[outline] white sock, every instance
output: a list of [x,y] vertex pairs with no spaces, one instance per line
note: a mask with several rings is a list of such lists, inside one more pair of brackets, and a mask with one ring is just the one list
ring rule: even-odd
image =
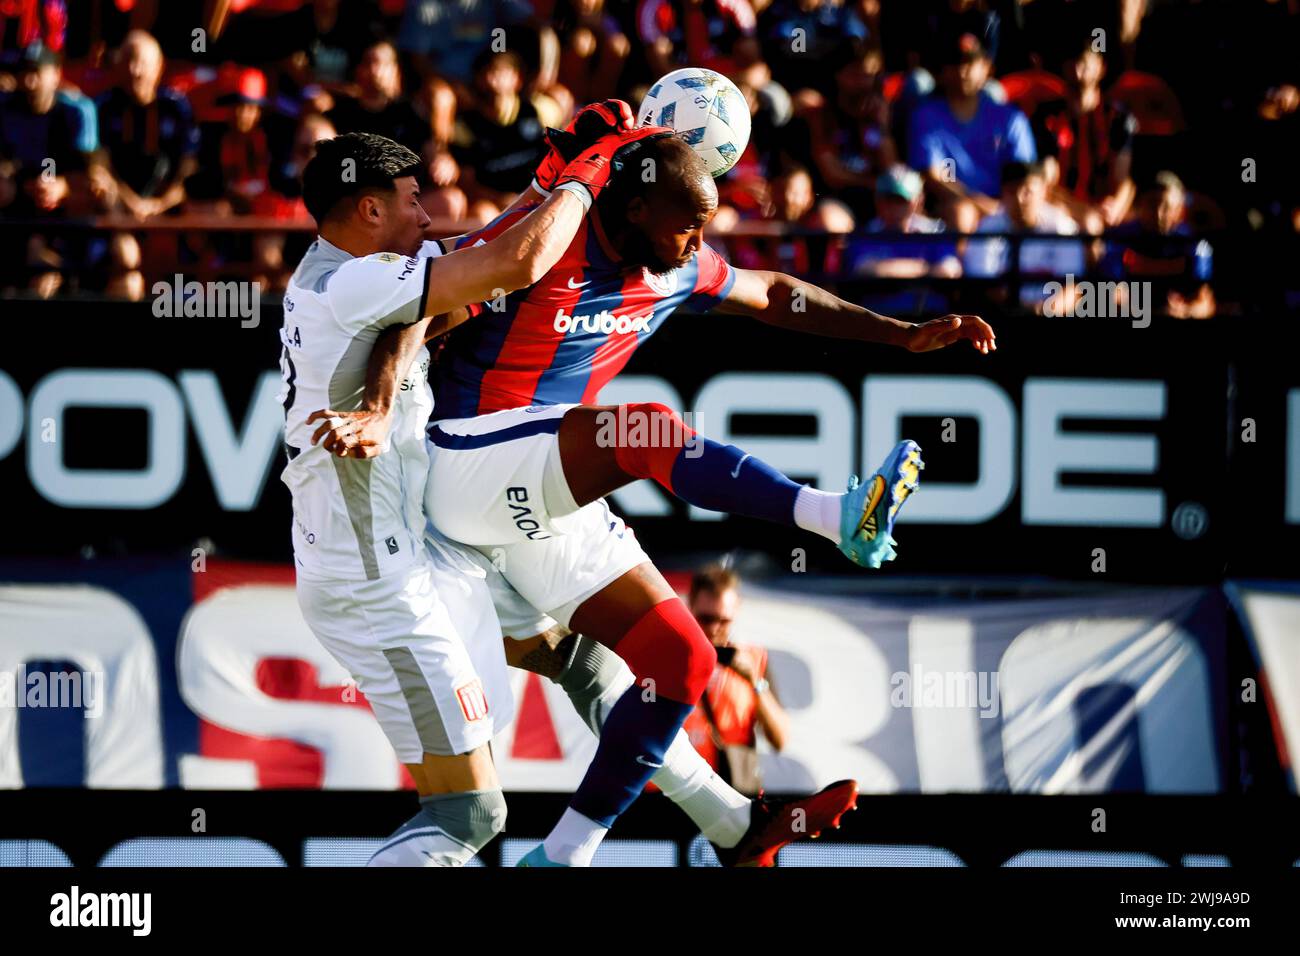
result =
[[837,545],[841,543],[840,524],[842,493],[827,493],[806,485],[798,491],[794,508],[794,520],[798,527],[822,535]]
[[[665,755],[663,766],[651,778],[655,785],[687,814],[706,837],[717,845],[728,848],[736,845],[750,825],[751,800],[728,785],[696,751],[684,731],[679,731]],[[614,705],[636,679],[625,663],[620,661],[618,670],[589,705],[579,709],[584,721],[597,736]]]
[[665,755],[663,767],[654,774],[652,781],[689,816],[707,839],[720,846],[730,848],[737,844],[750,825],[752,800],[728,785],[693,747],[684,731],[679,731]]
[[[751,800],[727,784],[693,747],[686,733],[680,729],[665,755],[663,765],[651,778],[653,783],[686,813],[708,839],[722,847],[734,847],[749,827]],[[624,663],[618,678],[599,699],[601,727],[614,704],[634,681],[634,676]]]
[[594,854],[609,829],[570,808],[566,809],[560,820],[543,843],[545,855],[551,862],[577,867],[590,867]]

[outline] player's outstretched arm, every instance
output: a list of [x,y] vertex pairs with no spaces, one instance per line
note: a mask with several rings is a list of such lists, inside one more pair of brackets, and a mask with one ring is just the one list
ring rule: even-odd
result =
[[[539,164],[531,183],[501,214],[501,218],[506,218],[521,207],[537,205],[549,197],[571,161],[598,142],[602,136],[620,133],[635,127],[635,118],[628,103],[617,99],[609,99],[584,106],[563,130],[548,129],[546,139],[549,149]],[[441,240],[450,247],[461,236]]]
[[918,352],[942,348],[965,339],[984,355],[996,349],[995,336],[991,327],[980,317],[971,315],[950,315],[923,323],[915,324],[884,316],[835,296],[822,288],[782,273],[754,270],[736,269],[736,278],[727,297],[718,307],[720,312],[748,315],[766,323],[788,329],[817,335],[894,345]]
[[435,316],[471,302],[490,300],[535,283],[554,266],[576,235],[589,205],[575,190],[557,190],[530,214],[489,242],[465,248],[430,261],[427,270],[424,316]]
[[608,184],[612,174],[642,141],[671,134],[658,126],[620,130],[600,138],[596,144],[583,151],[564,168],[549,199],[526,217],[490,241],[428,261],[426,293],[421,321],[387,329],[377,337],[368,365],[365,391],[361,408],[347,412],[327,409],[313,412],[307,423],[321,421],[311,441],[342,457],[371,458],[381,453],[391,424],[391,413],[397,390],[421,344],[471,317],[465,304],[493,299],[539,281],[559,259],[576,234],[590,201]]
[[606,133],[568,162],[556,179],[551,195],[537,208],[496,237],[430,261],[427,271],[424,316],[443,314],[465,304],[496,299],[539,281],[559,260],[576,235],[586,211],[629,156],[646,140],[672,134],[667,128],[645,126]]

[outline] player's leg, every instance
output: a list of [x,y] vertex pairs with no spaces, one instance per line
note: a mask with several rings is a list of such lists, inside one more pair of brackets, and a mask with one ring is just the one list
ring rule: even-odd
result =
[[[432,523],[444,534],[475,545],[533,607],[544,609],[562,625],[568,625],[577,608],[645,565],[659,582],[630,609],[606,606],[599,614],[604,641],[613,645],[635,628],[645,633],[662,632],[664,649],[684,657],[683,648],[703,634],[652,567],[631,531],[601,501],[579,509],[567,484],[556,437],[569,407],[528,408],[435,423],[429,430],[431,466],[425,502]],[[636,759],[638,740],[623,724],[637,724],[635,717],[615,722],[615,715],[646,714],[653,708],[632,709],[628,689],[623,687],[607,716],[600,750]],[[579,861],[589,859],[604,830],[597,821],[578,812],[575,829],[585,833],[558,854]],[[634,778],[626,765],[606,777],[622,780],[627,793],[601,796],[605,804],[627,804],[643,786],[649,766],[640,761]],[[683,718],[699,695],[679,693],[672,705],[682,709],[669,724],[655,749],[666,754]],[[664,696],[664,687],[656,682],[660,710],[646,718],[662,718],[675,698]],[[699,651],[700,657],[715,658],[710,644]],[[673,614],[675,621],[656,620],[659,614]],[[600,767],[594,767],[590,780],[601,779]],[[618,762],[612,756],[599,761],[610,766]],[[639,663],[624,652],[634,671]]]
[[[607,717],[620,698],[637,683],[634,674],[617,654],[587,636],[555,630],[520,641],[507,637],[504,644],[508,664],[543,675],[558,684],[566,693],[583,722],[600,738]],[[752,800],[727,784],[693,747],[684,731],[679,730],[664,756],[663,766],[654,772],[651,781],[689,816],[704,836],[719,847],[735,848],[750,827]]]
[[[726,866],[771,866],[779,849],[794,840],[815,837],[824,829],[837,827],[843,814],[856,806],[857,786],[853,780],[838,781],[813,794],[784,798],[765,796],[750,798],[731,787],[694,748],[684,730],[679,730],[651,781],[690,817],[703,835],[712,843],[718,859]],[[558,627],[524,640],[505,638],[507,663],[551,679],[564,690],[585,724],[599,737],[608,714],[621,695],[636,683],[634,675],[618,655],[594,640]]]
[[421,763],[404,763],[416,783],[421,809],[388,837],[366,865],[373,867],[421,866],[459,866],[465,864],[504,827],[506,804],[488,744],[483,744],[468,753],[453,755],[423,753]]
[[[503,630],[505,658],[509,665],[536,673],[560,685],[582,719],[597,737],[615,703],[635,682],[635,676],[618,655],[588,637],[572,632],[539,612],[517,592],[495,566],[484,560],[489,589]],[[684,731],[679,731],[664,757],[664,764],[650,780],[688,815],[705,836],[721,849],[738,846],[751,824],[751,800],[730,787],[694,749]],[[505,564],[505,552],[498,553],[499,563]]]
[[[564,477],[576,508],[605,496],[633,480],[650,478],[681,499],[705,509],[759,518],[812,531],[832,540],[854,562],[875,568],[894,557],[892,527],[899,508],[917,486],[921,467],[920,450],[913,441],[900,442],[867,484],[859,485],[855,475],[850,480],[847,493],[829,493],[796,483],[766,463],[733,445],[724,445],[697,433],[667,406],[656,402],[615,406],[576,406],[565,413],[557,436]],[[552,515],[562,514],[563,503],[548,502]]]
[[299,577],[298,594],[304,617],[319,641],[353,676],[397,754],[415,779],[422,809],[387,838],[368,864],[374,866],[459,866],[470,860],[505,825],[505,802],[488,747],[494,730],[508,723],[514,711],[499,641],[499,626],[485,585],[432,558],[399,577],[369,581],[315,582]]
[[616,818],[637,798],[654,772],[663,765],[666,754],[707,683],[716,662],[716,652],[687,609],[652,564],[645,562],[624,573],[583,602],[572,615],[571,624],[601,643],[618,650],[637,680],[613,704],[603,728],[596,754],[562,818],[539,849],[524,859],[526,864],[588,865],[597,847]]

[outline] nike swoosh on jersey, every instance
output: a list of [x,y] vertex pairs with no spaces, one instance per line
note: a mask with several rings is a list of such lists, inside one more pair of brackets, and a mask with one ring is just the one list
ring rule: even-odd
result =
[[746,460],[751,457],[751,454],[746,453],[737,464],[731,474],[732,478],[738,478],[741,468]]
[[573,277],[569,277],[568,282],[568,287],[575,290],[580,289],[591,283],[591,280],[587,280],[583,282],[575,284]]
[[654,768],[660,768],[663,766],[662,762],[657,763],[646,759],[643,755],[637,755],[636,760],[640,764]]

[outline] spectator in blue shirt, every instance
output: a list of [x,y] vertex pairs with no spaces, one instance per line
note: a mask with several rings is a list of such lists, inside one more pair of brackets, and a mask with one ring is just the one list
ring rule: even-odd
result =
[[[1078,226],[1067,213],[1047,201],[1047,179],[1041,164],[1009,163],[1002,172],[1002,204],[995,212],[981,221],[978,228],[979,233],[1027,233],[1062,236],[1079,234]],[[1062,281],[1068,276],[1082,277],[1088,268],[1088,254],[1083,241],[1025,240],[1018,242],[1018,271],[1023,276],[1034,277],[1035,281],[1022,284],[1018,294],[1021,304],[1031,311],[1042,311],[1047,304],[1044,294],[1045,280]],[[966,276],[984,278],[1004,275],[1010,270],[1012,261],[1012,242],[1004,237],[969,241],[963,259]],[[1068,311],[1069,302],[1063,302],[1061,312]]]
[[983,89],[990,75],[991,61],[977,36],[964,32],[947,47],[948,55],[940,75],[941,93],[920,102],[911,116],[908,143],[909,166],[924,172],[935,195],[940,199],[942,217],[961,232],[972,232],[981,218],[997,211],[1001,168],[1009,162],[1033,163],[1038,159],[1032,130],[1027,118],[1015,107],[995,102]]
[[[918,278],[928,276],[958,278],[962,271],[953,239],[939,236],[932,240],[912,240],[893,238],[889,235],[857,236],[850,245],[846,257],[846,266],[853,273],[890,278]],[[918,173],[900,164],[892,167],[876,179],[876,209],[878,214],[866,227],[867,234],[940,234],[946,230],[943,222],[920,213],[924,182]]]
[[[60,94],[61,58],[40,41],[28,45],[17,65],[17,90],[0,94],[0,214],[17,218],[51,220],[88,213],[92,202],[87,173],[95,150],[95,128],[75,104]],[[60,233],[13,229],[0,236],[0,286],[10,288],[24,287],[47,298],[63,287],[66,276],[78,272],[86,257],[86,237]]]
[[[942,221],[924,216],[920,211],[923,194],[923,179],[918,173],[898,163],[877,177],[875,203],[877,216],[867,224],[867,235],[858,236],[849,244],[844,260],[847,271],[860,275],[886,279],[958,278],[962,270],[953,239],[942,235],[946,227]],[[949,311],[947,298],[938,290],[921,283],[908,284],[877,293],[859,301],[866,307],[885,314],[915,316]],[[898,234],[931,236],[925,239],[901,239]]]
[[1217,312],[1217,304],[1211,285],[1213,251],[1207,239],[1197,240],[1186,221],[1187,193],[1181,179],[1171,171],[1161,171],[1154,179],[1154,184],[1136,203],[1137,217],[1114,230],[1107,238],[1107,251],[1101,267],[1111,277],[1154,281],[1164,294],[1165,312],[1177,318],[1210,318]]
[[410,0],[406,6],[398,35],[398,47],[425,62],[441,77],[466,92],[472,89],[475,59],[492,43],[494,29],[505,28],[528,21],[534,15],[531,6],[524,0],[459,0],[455,3],[436,0]]

